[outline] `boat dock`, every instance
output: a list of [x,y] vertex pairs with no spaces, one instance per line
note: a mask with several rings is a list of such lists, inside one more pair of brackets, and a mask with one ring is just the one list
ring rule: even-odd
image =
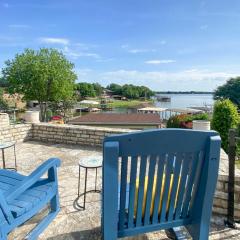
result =
[[141,108],[137,109],[138,114],[139,113],[146,114],[157,114],[159,115],[161,120],[168,120],[171,116],[183,114],[195,114],[202,113],[206,112],[200,109],[186,108],[169,108],[151,107],[144,107],[146,108]]

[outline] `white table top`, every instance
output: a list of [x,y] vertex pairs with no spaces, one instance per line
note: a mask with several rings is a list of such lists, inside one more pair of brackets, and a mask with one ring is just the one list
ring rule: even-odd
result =
[[102,158],[96,157],[92,157],[90,158],[84,158],[79,161],[79,165],[86,168],[97,168],[102,166]]
[[0,143],[0,149],[3,149],[11,147],[15,145],[15,142],[10,142],[8,143]]

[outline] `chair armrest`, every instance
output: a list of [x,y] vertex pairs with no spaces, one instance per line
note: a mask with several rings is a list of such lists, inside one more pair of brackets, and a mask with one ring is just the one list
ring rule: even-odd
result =
[[50,158],[41,165],[28,176],[22,181],[17,185],[10,189],[10,195],[9,193],[6,197],[8,202],[9,201],[15,198],[37,182],[46,172],[53,168],[55,172],[56,170],[56,168],[59,167],[61,162],[60,161],[58,158]]

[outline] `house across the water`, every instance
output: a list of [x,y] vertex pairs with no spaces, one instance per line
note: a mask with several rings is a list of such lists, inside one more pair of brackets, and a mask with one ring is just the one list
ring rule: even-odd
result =
[[107,127],[123,128],[134,129],[158,128],[161,128],[161,122],[160,118],[158,114],[141,114],[133,113],[129,114],[123,113],[91,113],[86,115],[79,117],[73,119],[68,122],[69,124],[80,125],[100,126]]

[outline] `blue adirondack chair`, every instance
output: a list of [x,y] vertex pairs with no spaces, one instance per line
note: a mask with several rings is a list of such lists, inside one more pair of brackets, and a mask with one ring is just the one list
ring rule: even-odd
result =
[[204,240],[208,239],[210,221],[212,209],[213,198],[217,180],[219,164],[221,139],[215,131],[198,131],[179,129],[163,129],[157,130],[144,131],[133,133],[106,137],[104,142],[103,165],[103,183],[102,226],[103,236],[104,240],[113,240],[119,237],[131,236],[157,230],[168,230],[168,232],[175,234],[175,238],[180,239],[184,239],[183,231],[174,231],[184,226],[192,237],[194,239]]
[[[57,173],[57,169],[60,165],[60,159],[53,158],[46,161],[27,177],[16,172],[2,169],[0,171],[0,240],[6,240],[8,233],[28,220],[38,213],[50,203],[50,209],[49,213],[26,237],[26,239],[36,239],[39,235],[48,225],[54,218],[60,210],[58,190]],[[43,177],[44,173],[48,173],[48,177]]]

